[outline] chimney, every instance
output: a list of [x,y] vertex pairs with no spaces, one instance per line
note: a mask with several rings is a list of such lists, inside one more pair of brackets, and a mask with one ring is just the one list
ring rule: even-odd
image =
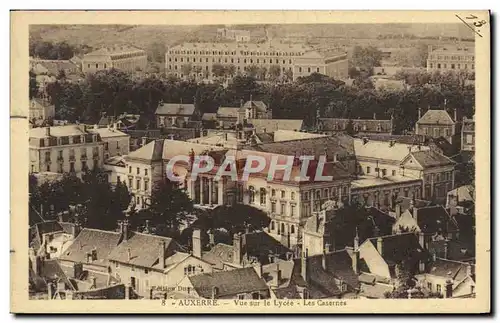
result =
[[125,286],[125,299],[130,299],[130,288],[131,288],[129,283],[128,282]]
[[123,241],[127,241],[129,237],[129,231],[128,233],[129,228],[129,224],[128,220],[124,220],[122,223],[122,235]]
[[50,137],[51,133],[50,135],[50,127],[46,127],[45,131],[46,129],[46,136]]
[[243,99],[240,99],[240,107],[243,107],[244,103]]
[[215,235],[213,230],[210,230],[208,234],[209,236],[209,242],[211,249],[214,245],[215,247]]
[[302,253],[301,264],[301,275],[305,282],[308,283],[309,278],[307,265],[308,261],[308,250],[307,248],[303,254]]
[[275,287],[276,288],[280,285],[281,279],[281,271],[279,267],[279,264],[276,264],[276,268],[273,274],[272,279],[270,283],[271,287]]
[[95,276],[92,276],[90,277],[91,281],[91,285],[90,289],[96,289],[97,287],[97,280]]
[[467,264],[466,269],[466,274],[467,276],[471,276],[473,275],[472,270],[472,266],[471,264]]
[[49,300],[53,299],[55,286],[54,285],[52,282],[48,282],[47,284],[48,298]]
[[376,120],[376,113],[373,113],[373,119]]
[[445,240],[444,245],[444,259],[448,259],[448,240]]
[[237,233],[233,235],[233,260],[235,264],[241,264],[242,260],[243,253],[242,238],[241,234]]
[[325,247],[322,254],[322,266],[323,270],[327,271],[327,252],[329,252],[329,251],[326,246]]
[[356,229],[356,235],[354,239],[353,251],[352,262],[352,268],[356,275],[357,274],[359,273],[359,271],[360,253],[359,248],[359,237],[357,227]]
[[83,264],[81,263],[74,263],[73,266],[73,278],[78,279],[80,278],[83,272]]
[[127,256],[128,262],[130,262],[132,258],[131,254],[131,250],[129,247],[127,250]]
[[425,237],[423,232],[419,232],[418,235],[419,243],[422,248],[426,249],[425,241]]
[[120,220],[118,220],[117,223],[117,232],[121,233],[123,230],[123,222]]
[[400,203],[397,203],[395,207],[396,220],[398,220],[400,218],[401,214],[401,207]]
[[158,249],[159,263],[161,269],[165,268],[166,250],[166,244],[164,240],[162,240],[159,244]]
[[144,146],[147,144],[147,137],[143,137],[141,138],[142,142],[141,140],[141,145]]
[[214,286],[212,288],[212,299],[217,299],[218,295],[219,292],[218,287]]
[[452,298],[453,294],[453,281],[450,279],[449,278],[446,282],[446,288],[445,286],[446,293],[445,298]]
[[192,247],[193,255],[198,258],[200,258],[202,257],[202,253],[201,234],[201,230],[199,229],[194,229],[192,235]]
[[382,257],[383,255],[383,239],[380,237],[378,237],[377,242],[377,250]]
[[59,212],[57,216],[58,216],[58,222],[64,222],[63,216],[63,212]]
[[418,111],[418,120],[422,119],[421,118],[421,109],[419,106]]
[[368,143],[369,139],[366,137],[364,137],[362,138],[363,142],[364,145]]
[[261,278],[262,278],[263,271],[263,267],[261,262],[259,261],[254,267],[254,268],[256,272],[260,279]]
[[458,121],[457,114],[457,110],[458,109],[454,108],[454,121],[457,122]]
[[266,133],[266,128],[264,126],[263,130],[263,133]]

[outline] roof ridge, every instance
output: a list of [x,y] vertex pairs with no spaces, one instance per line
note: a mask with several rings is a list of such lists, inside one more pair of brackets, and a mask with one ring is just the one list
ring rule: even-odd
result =
[[81,232],[86,231],[84,230],[89,231],[95,231],[100,232],[113,234],[120,235],[121,233],[119,232],[107,230],[92,228],[85,227],[87,228],[83,228]]

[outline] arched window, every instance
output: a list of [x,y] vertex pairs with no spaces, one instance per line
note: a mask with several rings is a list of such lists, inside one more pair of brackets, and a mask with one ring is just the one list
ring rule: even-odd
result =
[[285,234],[285,227],[284,223],[281,223],[281,234]]
[[271,231],[274,231],[275,229],[275,222],[273,221],[271,221]]
[[291,225],[290,232],[292,234],[296,233],[295,232],[295,226],[293,225]]

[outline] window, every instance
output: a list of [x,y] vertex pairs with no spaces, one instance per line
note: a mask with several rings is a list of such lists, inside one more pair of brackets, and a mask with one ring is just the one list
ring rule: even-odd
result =
[[51,171],[50,164],[47,164],[46,167],[46,171],[49,172]]
[[312,72],[311,71],[311,68],[309,66],[308,68],[308,73]]
[[385,176],[387,175],[387,170],[386,169],[382,169],[382,175]]
[[302,67],[299,67],[299,73],[303,72],[302,71]]
[[451,69],[455,69],[455,64],[451,64]]
[[291,192],[291,200],[295,200],[295,192]]
[[441,68],[441,64],[439,62],[437,65],[438,70],[439,69]]
[[98,63],[97,65],[96,63],[96,69],[100,68],[99,67]]
[[132,178],[129,178],[128,185],[130,190],[131,188],[132,190],[132,185],[133,181],[132,183]]
[[285,234],[285,227],[284,223],[281,223],[281,234]]
[[466,143],[468,144],[472,144],[473,142],[473,135],[471,134],[467,134],[466,137]]
[[271,205],[271,209],[272,213],[276,213],[276,202],[272,202]]
[[433,283],[429,282],[427,284],[427,289],[430,291],[432,291],[432,284]]
[[275,222],[273,221],[271,221],[271,231],[274,231],[275,229]]
[[249,202],[252,204],[256,203],[255,202],[255,190],[253,186],[250,186],[249,189]]
[[140,173],[140,169],[138,166],[136,170],[137,175],[141,174]]
[[82,160],[81,162],[82,164],[82,171],[87,171],[88,169],[87,162]]
[[120,182],[121,182],[120,176],[117,176],[117,183]]
[[133,167],[129,166],[129,173],[132,173],[132,168]]
[[392,170],[392,176],[396,176],[396,170]]
[[276,195],[276,190],[274,189],[272,189],[272,196],[275,197]]
[[320,71],[319,66],[317,69],[316,67],[316,72],[319,73]]
[[442,291],[441,290],[441,286],[442,285],[438,284],[437,283],[436,288],[437,293],[441,293]]
[[285,191],[283,190],[281,190],[281,198],[284,199],[286,195]]
[[148,181],[145,181],[144,184],[144,190],[147,191],[149,190],[149,185]]
[[149,271],[146,267],[144,270],[145,275],[146,274],[150,273],[149,272]]
[[281,203],[280,212],[281,215],[285,215],[286,205],[285,203]]
[[371,169],[368,165],[367,167],[367,174],[370,174],[371,170]]
[[63,173],[63,165],[64,164],[60,163],[58,165],[58,173]]
[[136,182],[136,189],[139,190],[141,185],[140,184],[140,179],[137,179]]
[[290,229],[290,233],[293,234],[295,233],[295,226],[293,225],[291,225]]
[[260,188],[260,203],[261,205],[265,205],[266,203],[266,189],[264,188]]
[[238,294],[238,299],[241,300],[245,299],[245,294]]
[[70,162],[70,172],[75,172],[75,163],[74,162]]
[[295,216],[295,210],[296,206],[295,205],[291,205],[290,210],[290,214],[292,217]]

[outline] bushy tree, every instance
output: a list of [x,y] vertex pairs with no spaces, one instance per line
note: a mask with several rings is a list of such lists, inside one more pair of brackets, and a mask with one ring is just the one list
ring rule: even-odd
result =
[[371,72],[370,73],[371,76],[374,67],[380,66],[382,55],[381,51],[376,48],[372,46],[364,47],[359,46],[355,46],[353,50],[351,60],[353,66],[363,71]]

